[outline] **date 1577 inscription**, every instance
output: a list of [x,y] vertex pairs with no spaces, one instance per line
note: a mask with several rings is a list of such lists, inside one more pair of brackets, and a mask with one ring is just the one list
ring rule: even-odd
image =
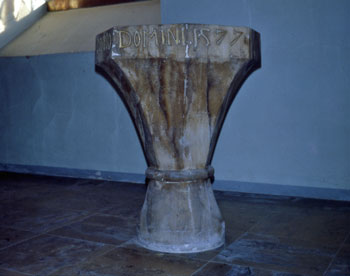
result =
[[97,41],[99,46],[98,50],[102,51],[110,49],[113,42],[120,49],[131,47],[137,47],[135,48],[143,47],[145,48],[152,43],[158,46],[162,45],[167,46],[172,46],[183,45],[181,46],[191,45],[195,48],[201,43],[207,46],[214,44],[218,46],[224,42],[228,43],[232,47],[237,43],[244,33],[241,31],[233,29],[231,35],[227,29],[192,28],[191,31],[185,27],[179,28],[154,28],[150,30],[118,30],[114,29],[114,39],[109,31],[100,36]]

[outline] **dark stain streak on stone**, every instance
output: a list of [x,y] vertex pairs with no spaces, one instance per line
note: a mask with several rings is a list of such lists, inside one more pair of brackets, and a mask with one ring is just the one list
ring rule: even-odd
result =
[[159,84],[160,82],[158,97],[158,103],[161,110],[163,114],[167,124],[167,130],[169,130],[170,125],[169,118],[167,110],[167,105],[165,97],[165,91],[167,79],[166,80],[165,70],[166,66],[164,65],[165,61],[161,60],[159,62]]
[[[207,77],[206,94],[206,100],[207,110],[209,125],[210,133],[210,137],[212,133],[212,117],[210,107],[210,98],[211,80],[209,74]],[[209,72],[210,62],[211,61],[208,61],[207,66],[207,72]]]
[[183,135],[185,127],[185,123],[186,117],[184,116],[185,110],[185,106],[182,104],[184,100],[184,81],[185,77],[183,64],[177,62],[173,65],[176,69],[176,73],[177,79],[174,78],[175,82],[174,86],[176,86],[176,93],[174,93],[176,99],[172,102],[175,102],[175,108],[173,116],[174,124],[175,129],[174,130],[172,139],[174,146],[174,151],[178,170],[179,169],[184,169],[184,164],[182,156],[182,151],[180,143],[180,140]]
[[187,88],[185,98],[186,96],[186,108],[185,117],[187,117],[189,111],[192,103],[192,88],[191,90],[192,84],[192,80],[187,77],[188,76],[190,75],[190,71],[192,67],[192,63],[191,59],[187,59],[186,61],[185,59],[185,69],[184,76],[185,74]]
[[174,151],[174,155],[173,158],[175,159],[176,165],[176,170],[183,169],[183,159],[181,157],[180,150],[178,148],[178,142],[179,140],[177,138],[176,131],[174,131],[173,130],[171,139]]
[[[150,89],[149,93],[155,94],[156,92],[156,88],[155,88],[152,76],[152,74],[154,74],[153,70],[146,70],[147,78]],[[152,68],[156,67],[158,64],[158,60],[154,59],[150,59],[151,67]]]

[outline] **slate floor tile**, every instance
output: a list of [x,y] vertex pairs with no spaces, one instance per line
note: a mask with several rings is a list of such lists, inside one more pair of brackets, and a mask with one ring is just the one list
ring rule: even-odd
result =
[[312,210],[313,211],[304,210],[302,211],[285,213],[283,212],[275,214],[265,218],[258,224],[253,227],[250,232],[254,233],[270,235],[281,238],[286,238],[294,240],[297,245],[299,240],[301,244],[308,243],[325,248],[335,248],[337,249],[346,237],[350,230],[350,213],[343,212]]
[[[295,203],[300,203],[300,198],[297,198],[285,196],[279,196],[259,194],[245,193],[226,191],[214,191],[215,196],[217,201],[226,200],[233,202],[234,204],[243,205],[258,206],[263,209],[268,209],[269,211],[273,211],[282,207],[291,207],[295,206]],[[297,205],[300,207],[300,204]]]
[[83,191],[78,191],[64,190],[51,196],[47,196],[43,197],[41,201],[37,203],[39,207],[42,207],[60,209],[69,210],[94,212],[100,209],[107,207],[110,203],[106,198],[100,196],[98,192],[94,194]]
[[135,217],[139,217],[143,204],[145,199],[146,189],[145,185],[135,184],[130,184],[110,182],[106,182],[98,193],[99,197],[102,198],[108,202],[103,208],[97,211],[102,214],[115,215],[113,216]]
[[275,271],[271,271],[254,268],[247,266],[232,265],[221,263],[214,263],[210,262],[197,272],[191,276],[248,276],[246,275],[253,276],[304,276],[301,274],[295,274]]
[[136,228],[146,192],[146,185],[107,181],[76,179],[10,174],[0,173],[0,276],[43,276],[54,275],[65,276],[78,275],[82,276],[183,275],[231,275],[247,275],[302,276],[323,275],[327,268],[327,275],[349,275],[350,245],[350,203],[340,202],[225,192],[215,192],[218,204],[226,221],[226,243],[223,247],[207,252],[188,254],[174,254],[155,252],[142,248],[135,242]]
[[7,185],[5,186],[16,188],[17,190],[21,188],[34,187],[45,185],[48,183],[56,184],[57,183],[69,183],[69,184],[73,183],[77,181],[86,181],[85,179],[67,178],[50,176],[50,177],[43,175],[22,174],[10,173],[1,173],[0,176],[0,181],[3,185]]
[[16,271],[3,269],[0,268],[0,275],[3,276],[31,276],[34,274],[21,273]]
[[231,244],[244,234],[247,231],[242,231],[231,229],[233,228],[226,228],[225,233],[225,246],[229,246]]
[[135,237],[136,235],[136,227],[139,219],[131,218],[120,217],[101,215],[94,215],[83,220],[63,227],[50,232],[50,234],[69,237],[98,242],[102,242],[102,243],[118,245],[122,243]]
[[140,203],[134,202],[134,206],[129,206],[132,204],[124,205],[126,204],[115,205],[112,207],[108,207],[108,208],[97,211],[98,214],[107,215],[117,216],[119,217],[130,218],[134,219],[138,221],[139,219],[143,203]]
[[107,207],[98,211],[99,213],[117,216],[128,217],[139,218],[144,201],[144,198],[135,198],[129,197],[129,199],[127,200],[118,200],[118,203],[117,201],[112,203]]
[[225,238],[225,244],[228,245],[235,241],[239,237],[259,222],[265,217],[269,216],[273,212],[265,206],[248,204],[243,202],[237,202],[228,198],[229,194],[227,194],[225,198],[217,200],[219,208],[220,208],[225,224],[226,233]]
[[25,182],[21,183],[17,183],[5,182],[0,178],[0,199],[2,203],[16,203],[21,202],[22,204],[27,203],[31,205],[39,203],[37,201],[44,198],[42,197],[52,198],[58,195],[65,190],[66,186],[59,183],[61,182],[56,181],[52,184],[50,180],[45,183],[40,182],[28,183]]
[[19,272],[45,276],[57,269],[69,265],[77,265],[79,262],[86,261],[94,255],[100,254],[107,250],[111,250],[112,246],[97,243],[48,235],[42,235],[0,251],[0,268],[9,270],[14,269]]
[[105,181],[95,185],[93,181],[86,184],[84,184],[71,186],[70,189],[80,191],[83,189],[88,193],[94,194],[103,197],[111,203],[117,204],[120,202],[127,203],[131,200],[135,200],[139,199],[143,201],[145,197],[146,191],[147,189],[145,185],[141,184],[136,184],[119,182]]
[[321,275],[327,268],[334,256],[333,252],[326,251],[316,248],[304,247],[296,246],[292,241],[282,240],[272,236],[259,235],[255,234],[245,234],[245,235],[224,249],[217,257],[212,260],[215,262],[221,262],[229,264],[234,264],[264,269],[282,271],[282,272],[311,275]]
[[24,240],[28,239],[37,235],[39,234],[28,231],[19,230],[11,228],[4,227],[0,227],[0,249],[6,248],[7,247]]
[[231,201],[225,201],[218,201],[218,205],[220,209],[225,222],[226,229],[231,229],[237,231],[245,231],[249,230],[249,229],[263,218],[271,214],[270,210],[265,208],[261,208],[261,206],[254,206],[245,204],[235,203]]
[[0,204],[0,225],[5,226],[19,230],[30,231],[40,233],[62,226],[66,224],[82,218],[87,214],[81,211],[64,210],[60,209],[46,208],[34,206],[22,205],[20,201],[17,205],[9,204]]
[[350,244],[347,243],[341,248],[329,269],[326,275],[328,276],[345,275],[350,275]]
[[146,254],[143,252],[127,248],[120,247],[110,251],[103,255],[98,257],[91,261],[83,264],[78,267],[72,267],[59,270],[52,274],[56,276],[67,275],[74,276],[79,275],[110,276],[156,276],[154,275],[165,276],[189,276],[206,263],[200,260],[186,259],[176,257],[160,256],[153,254]]
[[17,190],[30,188],[41,187],[42,188],[46,186],[51,187],[65,187],[78,184],[79,183],[85,183],[91,181],[87,179],[76,178],[60,177],[40,175],[21,174],[9,173],[6,175],[0,174],[0,182],[2,188],[11,189],[15,189]]
[[[130,189],[125,187],[127,185],[120,183],[107,183],[103,182],[93,186],[92,181],[81,185],[80,184],[69,187],[59,193],[54,194],[50,196],[46,195],[40,203],[40,206],[51,208],[61,208],[69,210],[76,210],[98,212],[107,209],[111,209],[116,206],[122,206],[132,208],[137,208],[144,202],[144,196],[137,192],[133,194]],[[129,185],[133,186],[135,185],[131,184]]]

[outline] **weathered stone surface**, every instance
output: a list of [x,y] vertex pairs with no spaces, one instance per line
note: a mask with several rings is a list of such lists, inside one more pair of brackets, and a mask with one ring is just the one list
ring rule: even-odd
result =
[[260,45],[259,34],[248,28],[211,25],[185,24],[176,25],[150,25],[115,27],[97,36],[96,41],[96,63],[112,80],[129,111],[139,135],[149,168],[146,173],[149,183],[146,199],[142,210],[139,231],[139,240],[145,246],[155,250],[173,252],[192,252],[212,249],[224,243],[224,223],[212,192],[210,180],[213,176],[213,170],[210,166],[218,136],[228,109],[243,82],[251,72],[260,67]]

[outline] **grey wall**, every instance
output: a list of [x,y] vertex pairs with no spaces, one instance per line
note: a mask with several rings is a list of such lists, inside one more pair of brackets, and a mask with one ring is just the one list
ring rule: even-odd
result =
[[262,49],[262,69],[254,73],[244,84],[231,108],[223,128],[214,156],[213,165],[218,179],[301,186],[350,189],[350,37],[349,33],[350,21],[350,0],[295,0],[291,1],[271,0],[200,0],[180,0],[176,1],[161,0],[162,23],[198,23],[249,26],[261,33]]
[[[250,26],[261,33],[263,65],[244,84],[229,112],[220,137],[213,161],[217,180],[225,180],[214,186],[223,189],[273,193],[282,187],[286,188],[282,194],[320,196],[319,189],[323,189],[323,197],[350,199],[350,50],[350,38],[348,34],[350,7],[350,1],[298,0],[291,1],[269,0],[243,1],[180,0],[162,2],[162,23],[190,22]],[[9,58],[0,57],[0,164],[58,167],[72,169],[134,173],[144,173],[146,165],[133,125],[121,101],[109,83],[94,71],[94,52]],[[341,190],[333,197],[329,197],[330,189],[348,189],[347,195]],[[295,186],[303,187],[296,191]]]
[[94,67],[94,52],[89,53],[48,55],[29,57],[0,58],[0,163],[36,166],[43,166],[108,171],[144,173],[146,166],[141,147],[130,119],[121,101],[112,86],[101,76],[96,73]]

